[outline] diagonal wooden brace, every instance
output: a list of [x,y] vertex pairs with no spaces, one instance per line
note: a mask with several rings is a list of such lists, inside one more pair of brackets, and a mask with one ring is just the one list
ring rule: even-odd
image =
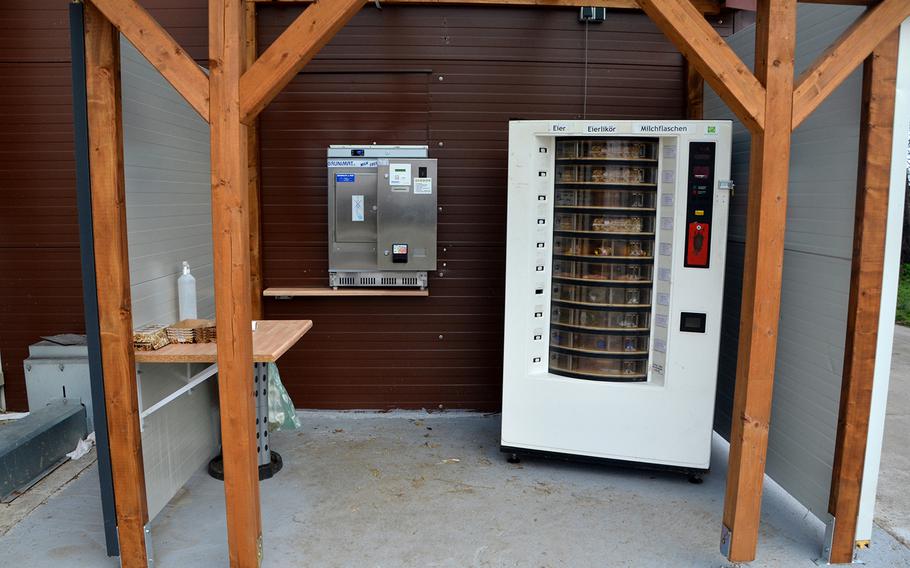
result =
[[765,116],[765,89],[752,72],[713,28],[689,0],[639,0],[639,4],[645,12],[686,57],[690,63],[752,132],[759,132],[764,128]]
[[243,75],[240,83],[241,107],[241,120],[245,123],[251,122],[292,79],[364,5],[365,0],[321,0],[310,5],[255,62]]
[[165,78],[208,123],[209,120],[209,84],[207,75],[148,12],[134,0],[89,0],[133,45]]

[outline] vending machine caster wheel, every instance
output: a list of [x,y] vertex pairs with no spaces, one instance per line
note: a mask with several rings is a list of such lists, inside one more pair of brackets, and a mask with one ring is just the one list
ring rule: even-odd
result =
[[693,484],[698,485],[703,483],[703,479],[702,474],[698,473],[690,473],[688,477],[689,483]]
[[517,464],[521,462],[521,461],[520,457],[516,454],[515,455],[514,453],[509,455],[507,459],[508,463],[513,464]]

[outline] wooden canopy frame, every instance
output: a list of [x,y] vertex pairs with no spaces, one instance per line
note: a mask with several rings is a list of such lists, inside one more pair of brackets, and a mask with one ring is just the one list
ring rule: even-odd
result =
[[[252,388],[252,340],[250,319],[261,316],[261,277],[256,116],[363,6],[367,0],[274,0],[309,4],[281,36],[257,59],[255,40],[255,4],[267,0],[209,0],[209,72],[208,76],[135,0],[84,0],[87,104],[95,252],[103,365],[122,567],[147,566],[144,525],[148,522],[135,376],[126,232],[118,31],[128,39],[211,126],[212,212],[218,360],[228,542],[231,566],[258,567],[262,557],[261,524]],[[852,561],[869,416],[884,254],[898,43],[897,28],[910,14],[908,0],[833,0],[829,3],[868,5],[869,9],[804,74],[794,79],[797,0],[758,0],[756,60],[753,74],[702,16],[719,10],[715,0],[382,0],[388,4],[432,4],[542,6],[593,6],[643,10],[688,59],[690,94],[697,98],[700,74],[752,132],[752,146],[742,311],[728,477],[723,519],[722,549],[731,561],[749,561],[755,558],[771,405],[780,302],[791,133],[864,61],[864,102],[851,286],[842,395],[830,508],[836,520],[830,561]]]

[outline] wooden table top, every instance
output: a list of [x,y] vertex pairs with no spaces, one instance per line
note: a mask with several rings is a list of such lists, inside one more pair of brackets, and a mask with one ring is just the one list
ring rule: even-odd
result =
[[[253,362],[275,362],[313,327],[312,320],[259,320],[253,336]],[[137,363],[215,363],[217,356],[217,343],[194,343],[192,344],[170,344],[155,351],[135,351],[135,359]]]

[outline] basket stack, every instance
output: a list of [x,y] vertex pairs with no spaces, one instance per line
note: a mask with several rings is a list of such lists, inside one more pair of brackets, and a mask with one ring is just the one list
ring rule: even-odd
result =
[[166,331],[167,337],[172,343],[210,343],[216,341],[216,328],[214,320],[194,319],[186,319],[178,322],[167,327]]
[[137,350],[146,351],[154,351],[169,344],[169,341],[165,325],[149,324],[134,330],[134,345]]

